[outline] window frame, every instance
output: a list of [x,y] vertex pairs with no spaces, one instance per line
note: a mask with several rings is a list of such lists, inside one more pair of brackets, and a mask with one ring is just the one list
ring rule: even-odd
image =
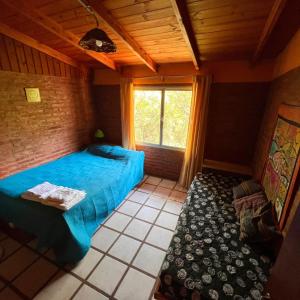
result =
[[147,146],[157,148],[161,148],[171,150],[182,151],[184,152],[186,148],[176,147],[164,145],[162,144],[163,140],[164,117],[165,95],[165,91],[192,91],[192,85],[188,84],[189,85],[178,85],[180,86],[174,85],[167,86],[157,85],[135,85],[134,87],[134,91],[137,90],[146,90],[144,91],[150,90],[161,91],[161,103],[160,124],[160,131],[159,144],[155,144],[149,143],[140,142],[136,143],[136,145]]

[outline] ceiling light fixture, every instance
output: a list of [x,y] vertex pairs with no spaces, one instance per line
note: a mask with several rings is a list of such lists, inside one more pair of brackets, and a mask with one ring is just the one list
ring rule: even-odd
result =
[[89,31],[80,39],[79,44],[82,48],[98,52],[103,52],[107,53],[116,52],[117,49],[115,44],[107,35],[104,31],[98,28],[99,24],[97,16],[92,7],[83,2],[83,0],[78,0],[81,5],[92,15],[93,15],[96,21],[97,27]]

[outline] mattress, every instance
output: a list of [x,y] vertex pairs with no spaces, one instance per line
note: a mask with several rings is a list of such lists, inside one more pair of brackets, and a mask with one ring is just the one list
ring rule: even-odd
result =
[[248,245],[239,240],[239,225],[235,216],[234,208],[231,204],[232,200],[232,187],[240,182],[241,178],[234,176],[221,174],[214,172],[209,172],[205,174],[199,174],[194,180],[188,193],[187,200],[182,209],[176,229],[161,270],[160,279],[161,283],[159,292],[169,299],[247,299],[261,299],[264,284],[267,280],[270,264],[270,260],[267,256],[260,254]]
[[[34,234],[38,239],[38,247],[52,247],[59,263],[74,263],[81,259],[87,252],[91,244],[91,238],[95,231],[107,216],[126,196],[132,188],[140,182],[144,175],[144,152],[126,150],[117,146],[105,146],[110,148],[110,155],[116,159],[95,155],[87,151],[77,152],[43,165],[30,169],[0,180],[0,218],[8,222],[12,222],[18,227],[29,233]],[[86,198],[65,212],[58,209],[20,198],[21,194],[28,189],[45,181],[55,184],[86,191]]]

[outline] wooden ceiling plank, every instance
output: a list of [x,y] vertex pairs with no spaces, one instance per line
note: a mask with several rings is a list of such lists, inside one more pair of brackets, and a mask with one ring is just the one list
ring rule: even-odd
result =
[[145,51],[128,33],[110,13],[106,9],[101,3],[100,1],[92,0],[87,0],[86,3],[91,6],[104,23],[127,45],[129,49],[143,61],[152,71],[157,72],[157,65],[152,59]]
[[12,28],[1,22],[0,23],[0,33],[1,33],[22,43],[41,52],[46,54],[66,63],[78,68],[81,68],[80,64],[76,61],[69,57],[56,50],[45,45],[34,39],[29,36],[22,33]]
[[200,51],[199,51],[197,43],[189,16],[189,14],[186,5],[185,0],[170,0],[172,4],[174,11],[175,15],[177,19],[184,38],[190,51],[194,65],[197,71],[199,69],[201,63],[200,58]]
[[16,0],[12,1],[8,0],[0,0],[3,3],[7,6],[14,9],[19,13],[23,15],[35,23],[41,26],[54,34],[60,38],[71,44],[75,47],[79,49],[84,53],[112,69],[115,70],[117,69],[115,62],[109,58],[104,54],[100,53],[96,53],[82,48],[79,44],[79,38],[71,32],[64,30],[62,26],[47,16],[42,13],[31,5],[29,1],[24,1]]
[[252,58],[253,63],[257,62],[260,58],[264,48],[275,26],[277,22],[279,17],[283,10],[287,1],[288,0],[275,0],[274,4],[267,19],[256,48]]

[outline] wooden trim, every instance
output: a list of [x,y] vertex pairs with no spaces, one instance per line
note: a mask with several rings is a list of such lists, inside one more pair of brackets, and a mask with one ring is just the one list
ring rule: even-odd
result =
[[69,57],[41,43],[27,35],[24,34],[10,27],[5,24],[0,22],[0,33],[5,35],[22,43],[41,52],[53,57],[63,62],[78,68],[82,68],[82,65],[81,65],[76,61]]
[[82,48],[79,44],[79,39],[76,35],[69,31],[63,29],[61,25],[42,13],[37,9],[32,6],[29,1],[24,1],[16,0],[12,1],[8,0],[0,0],[2,3],[28,18],[31,21],[39,25],[75,47],[79,49],[87,55],[91,57],[112,69],[115,70],[117,69],[115,62],[104,54],[91,51]]
[[200,52],[198,46],[193,29],[190,19],[185,0],[170,0],[175,14],[184,38],[190,51],[195,68],[197,69],[198,71],[201,64],[200,56]]
[[206,167],[218,170],[226,171],[234,173],[238,173],[240,174],[252,176],[252,170],[250,166],[237,164],[225,162],[218,161],[206,159],[204,159],[203,164],[204,167]]
[[109,13],[101,2],[97,0],[86,0],[85,3],[92,7],[99,17],[117,36],[127,45],[129,49],[143,61],[152,71],[157,72],[157,65],[141,46],[129,35],[115,18]]
[[275,26],[278,20],[278,19],[284,8],[287,0],[275,0],[274,4],[268,17],[262,32],[257,46],[254,53],[252,60],[253,63],[260,59],[263,50]]

